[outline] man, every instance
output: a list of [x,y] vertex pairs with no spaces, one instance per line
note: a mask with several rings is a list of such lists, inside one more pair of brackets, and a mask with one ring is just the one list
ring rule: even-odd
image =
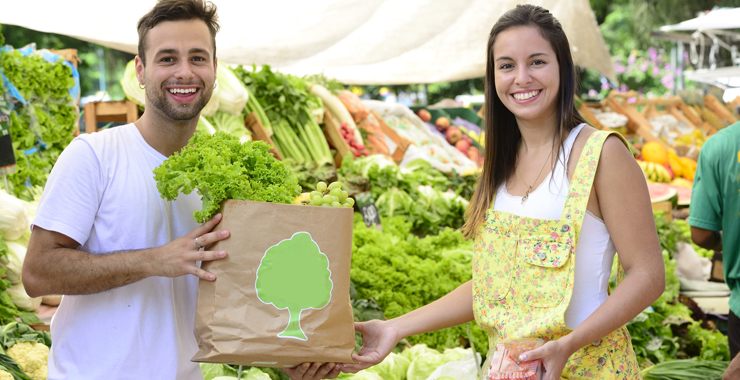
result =
[[[732,292],[729,303],[730,308],[728,330],[731,357],[735,358],[740,350],[740,277],[740,123],[736,123],[715,134],[702,146],[694,182],[688,222],[691,227],[691,237],[696,244],[704,248],[723,251],[723,263],[725,280]],[[732,363],[731,368],[740,368],[740,361],[736,359]]]
[[[53,343],[49,360],[49,379],[203,379],[199,365],[189,361],[198,350],[193,331],[198,280],[214,281],[216,276],[199,268],[199,262],[225,258],[226,252],[205,251],[200,248],[229,237],[229,231],[212,231],[221,218],[219,214],[200,227],[192,218],[193,210],[201,208],[199,196],[193,193],[170,202],[160,198],[151,172],[169,156],[183,148],[194,133],[201,110],[209,100],[216,82],[216,54],[215,35],[219,28],[215,5],[201,0],[162,0],[138,22],[139,43],[136,64],[137,78],[146,91],[146,112],[135,123],[80,137],[74,140],[60,157],[48,180],[36,217],[23,271],[23,281],[28,294],[33,297],[51,294],[65,294],[52,322]],[[306,365],[287,372],[293,379],[335,377],[339,370],[332,365]]]

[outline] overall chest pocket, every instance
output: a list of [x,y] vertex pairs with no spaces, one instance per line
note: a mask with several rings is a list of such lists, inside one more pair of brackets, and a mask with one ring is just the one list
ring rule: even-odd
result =
[[517,248],[517,276],[513,285],[516,292],[514,296],[531,306],[545,308],[558,306],[562,301],[569,285],[573,250],[573,245],[547,236],[528,236],[520,239]]
[[474,243],[473,266],[473,276],[472,274],[474,296],[487,300],[502,300],[508,295],[511,288],[513,274],[516,264],[515,255],[517,243],[517,239],[505,234],[489,233],[478,237]]

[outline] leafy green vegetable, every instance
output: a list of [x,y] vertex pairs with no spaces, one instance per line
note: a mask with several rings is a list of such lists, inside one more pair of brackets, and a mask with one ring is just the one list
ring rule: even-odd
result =
[[676,251],[676,243],[690,241],[690,232],[686,232],[687,224],[681,220],[666,221],[662,212],[654,212],[655,222],[664,260],[666,285],[664,293],[645,311],[633,319],[627,326],[632,338],[632,342],[639,363],[644,367],[656,363],[661,363],[677,359],[696,357],[706,360],[729,360],[729,347],[726,336],[718,331],[704,328],[700,320],[694,321],[692,317],[697,318],[687,306],[679,302],[680,281],[675,273],[677,265],[673,255]]
[[425,380],[440,366],[450,361],[444,354],[428,352],[418,356],[413,360],[412,360],[407,372],[407,380]]
[[202,210],[194,212],[194,219],[201,223],[210,219],[217,211],[224,199],[234,199],[291,204],[293,200],[300,192],[300,188],[294,175],[285,164],[275,159],[269,151],[270,146],[262,141],[239,142],[238,138],[222,132],[212,135],[196,133],[185,148],[170,157],[154,170],[154,175],[160,195],[165,199],[173,200],[181,193],[189,195],[195,188],[202,197],[203,206]]
[[712,258],[714,255],[714,251],[707,249],[701,247],[692,241],[691,236],[690,226],[685,220],[681,219],[677,219],[672,222],[677,227],[681,234],[682,240],[683,241],[690,243],[700,258],[701,257]]
[[345,87],[344,85],[335,79],[331,79],[327,77],[323,74],[315,74],[306,78],[305,78],[308,83],[321,85],[335,95],[338,95]]
[[218,111],[216,114],[208,119],[216,131],[221,131],[236,136],[240,142],[246,142],[252,139],[248,130],[245,126],[244,119],[241,115],[234,115],[226,112]]
[[217,377],[222,376],[236,376],[239,372],[235,369],[234,369],[227,365],[222,364],[210,363],[200,363],[200,367],[202,372],[204,376],[204,380],[212,380]]
[[646,368],[642,370],[642,375],[645,380],[720,380],[728,367],[729,361],[720,361],[712,360],[708,361],[692,359],[688,360],[678,360],[659,364]]
[[24,56],[17,50],[0,52],[0,68],[9,81],[17,88],[27,104],[11,112],[10,119],[10,130],[17,164],[15,173],[8,175],[12,194],[22,199],[32,199],[25,188],[37,185],[44,185],[51,169],[63,149],[71,142],[75,128],[76,110],[68,90],[75,85],[71,69],[60,60],[52,64],[39,55]]
[[315,190],[317,183],[322,181],[327,183],[331,183],[337,181],[337,173],[334,165],[329,163],[322,165],[318,165],[312,162],[300,164],[291,159],[285,159],[283,162],[291,168],[304,192],[310,192]]
[[377,373],[383,380],[405,380],[406,378],[407,371],[411,363],[408,359],[401,355],[394,353],[390,353],[381,363],[367,369],[367,371]]
[[338,173],[339,180],[343,183],[347,183],[352,187],[361,187],[365,184],[357,184],[356,178],[366,179],[379,213],[383,217],[392,218],[396,216],[403,216],[413,225],[412,232],[420,234],[435,234],[445,227],[460,228],[464,222],[463,217],[468,201],[456,195],[454,191],[449,190],[450,183],[442,173],[432,167],[428,162],[418,159],[413,161],[405,168],[401,169],[393,161],[380,155],[374,155],[355,159],[348,157],[344,159]]
[[263,65],[259,70],[253,65],[251,72],[241,65],[232,71],[245,83],[250,93],[250,99],[253,95],[258,100],[260,107],[272,124],[273,138],[281,155],[293,159],[299,163],[308,162],[314,162],[320,165],[333,162],[329,147],[321,129],[316,122],[316,113],[323,115],[323,107],[320,99],[314,95],[308,92],[308,84],[301,78],[272,71],[270,65]]
[[18,322],[12,322],[5,325],[0,328],[0,343],[3,349],[8,349],[17,343],[28,342],[32,342],[41,343],[51,348],[51,336],[48,332],[36,331],[28,325]]
[[[394,318],[437,300],[471,279],[472,242],[465,239],[459,231],[444,229],[438,235],[419,238],[411,234],[412,225],[402,217],[382,218],[383,231],[366,227],[359,213],[355,213],[355,225],[353,231],[353,242],[351,274],[359,299],[375,299],[387,318]],[[451,328],[409,337],[408,341],[416,346],[422,343],[434,348],[441,349],[458,347],[464,344],[460,339],[467,340],[466,325]],[[473,322],[469,323],[475,346],[484,356],[487,351],[488,343],[487,335]]]
[[349,380],[386,380],[376,373],[371,371],[369,370],[363,370],[358,372],[354,374],[348,373],[341,373],[336,379]]

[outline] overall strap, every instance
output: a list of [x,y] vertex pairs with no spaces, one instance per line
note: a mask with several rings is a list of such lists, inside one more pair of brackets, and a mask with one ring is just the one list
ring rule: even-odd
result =
[[570,220],[573,224],[576,242],[578,241],[581,229],[592,187],[599,161],[603,145],[608,136],[613,134],[617,136],[627,145],[627,141],[618,132],[596,131],[588,139],[579,158],[574,174],[570,182],[566,203],[561,216],[561,220]]

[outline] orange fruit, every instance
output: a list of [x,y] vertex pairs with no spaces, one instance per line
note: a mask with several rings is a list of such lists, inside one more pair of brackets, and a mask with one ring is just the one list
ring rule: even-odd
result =
[[645,161],[657,163],[661,165],[667,164],[669,162],[667,150],[658,142],[648,142],[643,145],[641,152],[643,161]]
[[668,159],[670,167],[673,171],[675,177],[683,176],[683,172],[681,163],[676,153],[673,149],[669,149],[668,152]]
[[694,179],[697,166],[697,162],[690,158],[686,157],[679,157],[680,162],[682,167],[682,177],[692,180]]

